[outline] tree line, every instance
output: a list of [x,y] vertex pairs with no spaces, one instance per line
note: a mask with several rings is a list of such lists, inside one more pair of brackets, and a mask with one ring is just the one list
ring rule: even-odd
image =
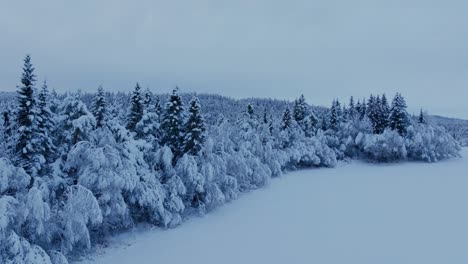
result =
[[26,56],[14,108],[4,108],[0,133],[4,140],[0,147],[0,263],[67,263],[67,259],[85,253],[93,244],[102,242],[115,231],[126,229],[143,222],[165,228],[178,226],[189,216],[204,214],[246,192],[267,185],[271,178],[280,176],[286,171],[310,167],[334,167],[340,159],[362,159],[374,162],[387,162],[405,160],[421,160],[431,162],[458,156],[460,145],[443,128],[428,124],[423,113],[416,121],[408,115],[404,98],[398,93],[389,105],[385,96],[372,96],[355,104],[353,97],[347,106],[342,106],[338,100],[333,101],[331,108],[319,112],[307,104],[304,95],[285,107],[281,116],[273,116],[273,108],[257,109],[254,104],[247,104],[241,113],[235,113],[228,107],[207,123],[199,98],[195,94],[187,105],[176,87],[164,103],[148,89],[143,91],[138,82],[124,102],[112,100],[113,95],[100,86],[89,104],[84,103],[80,92],[62,96],[50,91],[46,82],[37,90],[35,71],[30,58]]

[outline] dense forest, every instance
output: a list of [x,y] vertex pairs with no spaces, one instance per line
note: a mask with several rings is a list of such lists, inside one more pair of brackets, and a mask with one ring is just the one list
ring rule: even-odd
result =
[[190,216],[206,214],[215,208],[236,198],[241,194],[265,186],[273,178],[295,169],[314,167],[334,167],[338,162],[359,159],[370,162],[422,161],[433,162],[459,156],[460,142],[443,127],[437,125],[422,109],[418,116],[408,115],[405,98],[399,92],[390,100],[384,95],[370,95],[368,99],[351,99],[345,104],[334,99],[330,108],[310,106],[303,95],[293,102],[268,99],[253,99],[236,100],[216,95],[181,94],[177,87],[169,94],[157,94],[136,84],[131,94],[107,91],[100,86],[94,94],[75,93],[59,94],[49,90],[46,82],[38,83],[30,57],[26,56],[16,96],[2,101],[1,105],[0,146],[0,263],[47,263],[62,264],[82,254],[96,243],[101,243],[114,232],[130,228],[139,223],[148,223],[163,228],[174,228]]

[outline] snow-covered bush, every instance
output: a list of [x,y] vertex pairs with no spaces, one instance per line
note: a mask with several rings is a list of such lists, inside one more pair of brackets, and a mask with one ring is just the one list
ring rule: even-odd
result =
[[381,134],[364,134],[360,133],[356,138],[356,144],[361,150],[363,154],[365,159],[369,159],[374,161],[383,162],[391,162],[403,160],[407,157],[407,152],[404,138],[399,135],[397,131],[387,129]]
[[436,162],[440,160],[459,156],[460,146],[458,142],[442,127],[437,126],[435,127],[423,124],[419,124],[414,126],[409,126],[406,137],[406,147],[408,151],[408,158],[415,160],[420,160],[430,162]]

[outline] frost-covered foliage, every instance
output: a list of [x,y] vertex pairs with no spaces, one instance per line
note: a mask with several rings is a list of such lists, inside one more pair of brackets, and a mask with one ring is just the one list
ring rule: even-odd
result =
[[172,94],[155,97],[148,88],[143,94],[138,83],[131,95],[124,93],[104,93],[101,86],[95,94],[77,93],[62,95],[49,92],[46,84],[38,94],[34,87],[35,77],[30,58],[26,57],[18,97],[0,105],[2,112],[0,154],[0,263],[39,263],[66,264],[68,256],[85,251],[114,232],[145,222],[164,228],[175,227],[192,215],[204,214],[248,191],[263,187],[274,177],[281,177],[284,172],[300,168],[319,167],[335,167],[337,160],[358,158],[375,162],[395,162],[403,160],[419,160],[431,162],[459,156],[459,134],[450,133],[423,117],[411,118],[406,111],[406,103],[400,93],[395,96],[390,109],[385,95],[371,96],[369,100],[350,100],[348,107],[334,99],[331,109],[309,106],[302,95],[294,103],[269,99],[254,99],[236,100],[214,95],[181,95],[176,87]]
[[58,109],[59,113],[57,117],[57,124],[55,134],[56,141],[55,145],[58,146],[60,154],[66,154],[77,142],[88,140],[91,132],[94,128],[96,124],[96,119],[81,100],[81,92],[76,92],[78,93],[66,97]]
[[460,146],[458,142],[442,127],[434,127],[421,123],[408,128],[406,138],[406,147],[408,151],[408,158],[415,160],[420,160],[430,162],[436,162],[440,160],[459,156]]

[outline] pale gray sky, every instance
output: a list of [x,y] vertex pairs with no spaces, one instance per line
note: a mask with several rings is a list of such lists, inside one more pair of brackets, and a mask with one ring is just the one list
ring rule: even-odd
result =
[[270,97],[292,99],[303,93],[309,103],[327,106],[334,97],[344,99],[352,95],[359,97],[385,92],[391,98],[396,91],[402,92],[414,113],[422,106],[431,113],[468,118],[468,0],[323,0],[319,1],[233,0],[155,0],[151,1],[95,0],[68,1],[60,0],[0,0],[0,90],[14,90],[19,81],[22,59],[26,53],[30,53],[40,79],[47,78],[50,85],[58,90],[95,90],[100,83],[108,90],[131,90],[136,81],[156,91],[167,92],[177,84],[183,91],[209,92],[235,97]]

